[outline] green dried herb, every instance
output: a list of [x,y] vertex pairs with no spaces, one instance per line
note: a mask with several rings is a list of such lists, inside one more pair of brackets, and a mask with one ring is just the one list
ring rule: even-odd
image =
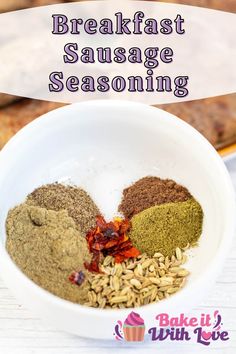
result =
[[133,216],[131,220],[132,226],[129,236],[133,244],[138,248],[140,252],[145,252],[152,257],[155,252],[160,252],[166,256],[171,256],[175,251],[176,247],[183,248],[188,244],[193,245],[199,238],[202,232],[203,212],[201,206],[195,199],[192,198],[186,201],[174,203],[168,203],[151,207]]
[[73,219],[68,216],[68,212],[64,210],[57,212],[29,205],[24,203],[9,211],[6,226],[7,235],[6,246],[8,252],[13,260],[26,275],[37,284],[54,294],[62,298],[78,303],[83,303],[87,301],[87,288],[86,281],[79,287],[71,283],[68,278],[73,271],[78,269],[83,271],[85,277],[88,273],[84,268],[84,261],[90,262],[91,260],[86,240],[77,228]]

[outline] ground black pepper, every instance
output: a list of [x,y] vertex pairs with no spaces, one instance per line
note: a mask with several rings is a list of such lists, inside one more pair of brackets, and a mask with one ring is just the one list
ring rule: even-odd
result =
[[81,230],[84,236],[91,228],[95,226],[96,220],[96,216],[101,214],[99,210],[93,201],[87,193],[82,189],[77,187],[64,185],[57,183],[53,183],[40,187],[35,190],[28,196],[27,200],[27,204],[38,206],[50,210],[58,211],[63,210],[67,210],[69,216],[73,218],[79,230]]

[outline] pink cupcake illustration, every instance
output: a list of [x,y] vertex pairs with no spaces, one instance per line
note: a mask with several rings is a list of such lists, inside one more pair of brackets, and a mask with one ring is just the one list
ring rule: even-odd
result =
[[123,325],[123,330],[124,336],[126,341],[143,341],[144,339],[145,328],[144,321],[140,316],[139,314],[132,311],[128,316],[125,321]]

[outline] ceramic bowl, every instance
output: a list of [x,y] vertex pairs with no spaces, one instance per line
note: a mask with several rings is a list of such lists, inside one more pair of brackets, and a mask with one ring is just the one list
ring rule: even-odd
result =
[[201,301],[219,274],[231,241],[235,226],[235,209],[234,192],[229,175],[220,157],[207,140],[192,127],[167,112],[143,104],[121,101],[93,101],[70,105],[50,112],[37,119],[16,134],[0,153],[0,236],[0,265],[1,276],[12,291],[26,307],[31,308],[41,317],[63,330],[87,337],[112,339],[116,320],[124,320],[131,310],[107,310],[91,308],[72,303],[54,296],[33,283],[18,269],[5,250],[5,222],[9,209],[24,201],[25,197],[37,187],[43,184],[57,181],[77,184],[86,189],[96,202],[107,219],[116,215],[123,188],[143,176],[154,175],[164,178],[170,178],[187,187],[192,194],[200,203],[204,211],[203,231],[198,247],[194,248],[186,265],[191,273],[185,287],[167,300],[141,307],[135,310],[145,319],[146,328],[155,326],[155,316],[161,312],[172,314],[182,311],[186,313]]

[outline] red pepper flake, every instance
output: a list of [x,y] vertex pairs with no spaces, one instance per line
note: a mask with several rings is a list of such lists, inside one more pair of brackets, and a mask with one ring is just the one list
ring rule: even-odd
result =
[[115,218],[113,222],[106,222],[102,216],[97,216],[96,221],[96,227],[92,229],[87,233],[86,238],[90,252],[93,254],[92,261],[84,264],[86,269],[93,272],[100,272],[99,267],[100,255],[106,256],[109,255],[114,257],[116,263],[121,263],[124,259],[137,257],[140,253],[138,249],[133,246],[127,234],[131,226],[130,221],[126,219]]
[[85,279],[85,276],[83,272],[81,271],[77,271],[79,272],[74,271],[74,273],[73,271],[69,277],[70,282],[77,285],[81,285]]

